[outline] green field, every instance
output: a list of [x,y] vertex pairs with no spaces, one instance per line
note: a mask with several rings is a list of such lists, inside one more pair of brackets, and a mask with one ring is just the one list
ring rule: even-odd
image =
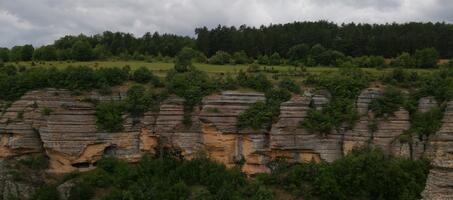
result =
[[[174,64],[172,63],[157,62],[135,61],[95,61],[81,62],[59,61],[47,61],[45,62],[34,62],[35,67],[36,66],[52,67],[63,68],[69,66],[77,66],[106,67],[117,67],[130,66],[132,70],[143,66],[148,68],[160,76],[164,76],[167,71],[173,68]],[[200,63],[194,63],[195,67],[200,70],[209,73],[213,74],[228,73],[236,73],[240,70],[246,70],[249,65],[216,65]],[[338,67],[316,66],[318,67],[307,67],[307,72],[312,73],[319,73],[338,70]],[[361,68],[364,70],[374,75],[378,75],[392,70],[392,68],[381,69],[373,68]],[[268,69],[272,69],[277,70],[283,72],[295,69],[294,66],[282,65],[280,66],[267,66]],[[19,66],[23,66],[28,67],[32,66],[32,62],[13,62],[14,65]],[[434,69],[406,69],[409,71],[415,71],[419,72],[424,73],[432,72]]]

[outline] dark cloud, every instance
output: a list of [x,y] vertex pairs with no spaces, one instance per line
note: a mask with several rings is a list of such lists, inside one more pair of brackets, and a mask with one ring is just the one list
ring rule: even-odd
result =
[[1,0],[0,5],[0,46],[6,46],[10,47],[17,44],[31,43],[35,45],[48,44],[57,38],[67,34],[76,34],[83,33],[88,34],[99,33],[107,30],[129,32],[139,35],[149,32],[159,31],[193,36],[195,27],[204,26],[212,27],[218,24],[233,25],[249,24],[254,26],[265,24],[309,20],[327,20],[340,23],[345,22],[365,22],[374,23],[420,21],[438,21],[453,22],[453,1],[449,0],[312,0],[189,0],[93,0]]

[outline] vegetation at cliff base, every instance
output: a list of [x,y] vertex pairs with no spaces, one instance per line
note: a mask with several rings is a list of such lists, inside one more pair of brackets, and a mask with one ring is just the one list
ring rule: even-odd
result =
[[[228,168],[221,164],[211,160],[201,154],[190,160],[185,160],[179,155],[169,149],[154,155],[146,155],[136,164],[127,163],[111,157],[103,158],[97,162],[95,170],[89,172],[68,174],[64,180],[75,184],[69,191],[71,200],[99,199],[109,200],[124,199],[240,199],[266,200],[279,199],[282,191],[292,198],[315,199],[395,199],[419,199],[425,184],[429,168],[428,160],[411,160],[390,156],[379,150],[365,146],[354,150],[346,156],[331,163],[319,162],[290,163],[280,159],[269,162],[268,166],[271,170],[271,174],[258,174],[251,178],[247,178],[245,174],[240,171],[240,166]],[[35,199],[60,199],[53,185],[43,185],[34,194]]]
[[426,160],[412,160],[394,157],[387,155],[380,150],[365,146],[366,147],[357,148],[343,158],[330,163],[321,162],[319,163],[312,162],[306,163],[292,164],[279,160],[272,163],[273,169],[270,175],[266,175],[258,176],[257,179],[262,181],[267,185],[273,185],[277,187],[282,188],[297,197],[301,197],[304,199],[398,199],[421,199],[420,195],[424,188],[429,168],[429,162]]

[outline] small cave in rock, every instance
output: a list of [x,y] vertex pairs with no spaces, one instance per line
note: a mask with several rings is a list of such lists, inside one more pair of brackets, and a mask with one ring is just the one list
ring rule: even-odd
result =
[[103,153],[103,157],[115,157],[117,154],[117,149],[118,149],[116,145],[113,145],[109,146],[105,148]]
[[90,167],[90,163],[88,162],[82,162],[78,163],[73,163],[72,166],[78,168],[89,168]]

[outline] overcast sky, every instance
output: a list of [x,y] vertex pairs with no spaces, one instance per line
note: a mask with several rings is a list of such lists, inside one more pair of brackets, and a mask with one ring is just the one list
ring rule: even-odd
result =
[[373,23],[423,21],[438,21],[453,22],[453,0],[0,0],[0,46],[8,47],[30,43],[34,45],[51,44],[55,39],[68,34],[89,34],[101,33],[106,30],[130,32],[137,36],[141,36],[146,32],[163,32],[194,36],[194,28],[202,26],[214,27],[219,24],[226,25],[239,25],[244,24],[256,26],[273,23],[285,23],[295,21],[329,20],[337,23],[348,22],[364,22]]

